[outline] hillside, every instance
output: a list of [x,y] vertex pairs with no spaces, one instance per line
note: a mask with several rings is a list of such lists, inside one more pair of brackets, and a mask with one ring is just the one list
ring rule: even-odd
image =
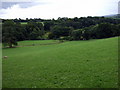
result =
[[115,18],[120,18],[120,14],[115,14],[111,15],[107,15],[104,17]]
[[[43,45],[28,47],[23,47],[11,48],[3,49],[3,56],[8,56],[8,58],[7,59],[3,59],[3,88],[55,88],[105,88],[117,88],[118,74],[118,37],[114,37],[114,38],[103,39],[84,41],[70,41],[58,44],[48,45]],[[48,43],[48,41],[46,42],[45,40],[41,43]],[[23,45],[24,42],[18,42]],[[38,45],[38,40],[37,43]]]

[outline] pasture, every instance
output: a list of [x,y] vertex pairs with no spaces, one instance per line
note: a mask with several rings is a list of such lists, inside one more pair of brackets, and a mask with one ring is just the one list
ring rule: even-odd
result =
[[[1,51],[3,51],[3,56],[8,56],[8,58],[2,60],[2,64],[3,72],[2,71],[3,79],[2,84],[4,89],[5,88],[117,88],[118,86],[118,37],[114,37],[114,38],[103,39],[84,41],[66,41],[62,43],[54,44],[48,44],[50,43],[59,42],[57,41],[52,40],[30,41],[26,41],[18,42],[19,46],[24,46],[26,47],[9,48],[5,48]],[[45,45],[37,45],[30,47],[26,46],[28,45],[32,45],[33,44],[47,44]]]
[[21,22],[21,24],[27,24],[27,22]]
[[[26,22],[21,22],[21,24],[26,25],[28,23]],[[39,23],[45,24],[42,22],[36,22]]]
[[30,40],[28,41],[24,41],[18,42],[18,46],[30,46],[39,45],[43,45],[56,44],[60,42],[57,40]]

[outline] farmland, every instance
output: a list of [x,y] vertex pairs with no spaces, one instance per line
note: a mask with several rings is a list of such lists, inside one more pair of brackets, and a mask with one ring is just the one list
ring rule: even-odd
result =
[[[25,25],[29,22],[19,22],[23,25]],[[38,22],[36,23],[40,23],[45,24],[43,22]]]
[[21,22],[21,24],[27,24],[27,22]]
[[[2,62],[3,68],[3,79],[2,84],[3,82],[3,88],[117,88],[118,86],[118,37],[113,37],[115,38],[99,39],[90,40],[82,41],[66,41],[62,43],[53,44],[49,44],[52,43],[59,42],[56,40],[46,40],[22,41],[18,42],[18,46],[26,46],[24,47],[8,48],[4,48],[3,51],[3,56],[7,56],[9,57],[5,59],[4,58]],[[35,46],[29,47],[28,46],[28,45],[32,45],[35,44]]]

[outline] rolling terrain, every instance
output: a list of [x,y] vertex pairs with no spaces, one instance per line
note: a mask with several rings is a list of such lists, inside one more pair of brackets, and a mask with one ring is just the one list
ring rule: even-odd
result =
[[[3,88],[117,88],[118,86],[118,37],[113,37],[115,38],[100,39],[96,40],[82,41],[66,41],[62,43],[56,44],[48,44],[50,43],[58,42],[53,40],[30,41],[26,41],[18,42],[19,46],[25,45],[29,45],[36,44],[34,45],[36,46],[28,47],[6,48],[3,49],[3,56],[8,56],[8,58],[4,58],[2,62],[2,66],[3,70],[2,75],[3,73],[3,80],[2,85],[3,83]],[[46,44],[48,45],[36,45],[37,44]]]

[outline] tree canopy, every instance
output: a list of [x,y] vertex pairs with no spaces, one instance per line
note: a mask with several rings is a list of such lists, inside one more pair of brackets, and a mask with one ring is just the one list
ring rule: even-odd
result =
[[17,41],[30,40],[35,40],[52,39],[62,39],[60,38],[67,40],[82,40],[97,39],[113,37],[118,36],[120,35],[120,19],[118,18],[114,18],[96,17],[92,17],[88,16],[90,17],[82,17],[78,18],[78,17],[73,18],[69,18],[65,17],[61,18],[60,17],[56,20],[52,19],[46,20],[38,18],[39,19],[29,19],[27,18],[26,20],[20,19],[2,19],[3,23],[2,24],[3,27],[2,32],[2,40],[3,44],[8,46],[10,47],[14,47],[12,46],[17,45]]

